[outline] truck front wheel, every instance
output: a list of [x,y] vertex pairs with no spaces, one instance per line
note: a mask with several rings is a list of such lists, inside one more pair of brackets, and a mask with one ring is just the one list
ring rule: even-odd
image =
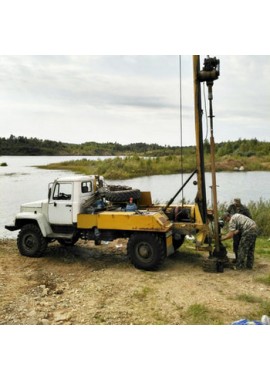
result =
[[128,256],[131,262],[135,267],[139,269],[150,270],[155,270],[159,268],[162,264],[165,259],[166,255],[166,250],[164,241],[157,234],[147,233],[134,233],[130,238],[128,242],[127,249]]
[[34,224],[28,224],[23,226],[18,235],[17,241],[17,245],[21,255],[31,257],[39,257],[43,254],[46,249],[47,245],[47,240],[43,236],[38,226]]

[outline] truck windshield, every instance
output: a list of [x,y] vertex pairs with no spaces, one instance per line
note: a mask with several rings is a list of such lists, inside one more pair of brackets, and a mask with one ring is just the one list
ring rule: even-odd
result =
[[54,189],[53,198],[55,200],[69,200],[71,199],[72,189],[72,183],[57,183]]

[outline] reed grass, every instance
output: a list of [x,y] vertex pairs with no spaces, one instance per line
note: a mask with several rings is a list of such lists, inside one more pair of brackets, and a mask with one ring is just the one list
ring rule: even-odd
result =
[[82,174],[90,174],[97,173],[108,179],[125,179],[151,175],[164,174],[162,175],[179,173],[181,169],[185,172],[190,172],[194,170],[196,166],[195,161],[195,157],[191,157],[182,164],[180,156],[172,155],[164,157],[160,157],[146,158],[138,156],[134,156],[110,158],[102,160],[92,160],[84,159],[67,161],[60,163],[55,163],[43,166],[39,166],[39,168],[61,170],[70,170]]

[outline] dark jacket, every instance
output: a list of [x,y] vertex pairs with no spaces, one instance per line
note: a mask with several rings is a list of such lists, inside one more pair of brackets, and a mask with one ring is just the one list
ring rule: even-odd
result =
[[232,215],[236,214],[236,213],[244,215],[252,219],[251,213],[250,212],[247,207],[241,204],[240,206],[236,206],[235,204],[232,204],[228,207],[227,212],[228,212]]

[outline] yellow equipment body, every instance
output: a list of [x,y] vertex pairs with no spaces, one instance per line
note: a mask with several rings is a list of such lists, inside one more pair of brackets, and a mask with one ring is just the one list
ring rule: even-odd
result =
[[128,230],[126,231],[141,231],[166,232],[172,228],[172,224],[164,214],[160,212],[148,212],[142,213],[128,212],[118,211],[120,212],[110,211],[106,211],[96,214],[79,214],[77,221],[77,227],[80,229],[91,229],[95,227],[99,229]]
[[78,214],[77,227],[81,230],[90,230],[96,228],[100,231],[105,230],[125,231],[128,233],[142,233],[144,232],[157,233],[164,238],[166,249],[166,257],[174,253],[172,230],[173,223],[171,222],[163,212],[150,212],[146,211],[141,213],[135,212],[125,212],[121,211],[117,212],[113,211],[105,211],[97,214]]

